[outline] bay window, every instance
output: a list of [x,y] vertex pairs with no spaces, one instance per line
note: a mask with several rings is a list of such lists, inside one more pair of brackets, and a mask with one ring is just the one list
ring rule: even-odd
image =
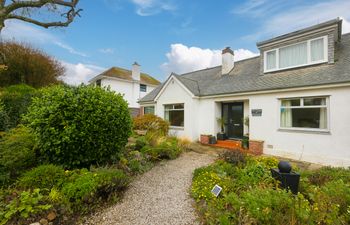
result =
[[264,52],[264,72],[270,72],[279,70],[292,68],[309,65],[326,62],[328,61],[327,56],[327,36],[313,39],[283,47],[278,48],[274,49]]
[[170,124],[170,126],[181,127],[185,126],[184,125],[184,104],[173,104],[169,105],[164,105],[165,112],[164,113],[164,119],[167,120]]
[[311,129],[328,130],[328,113],[329,113],[327,101],[328,97],[305,97],[303,98],[281,99],[280,116],[280,128],[298,128]]

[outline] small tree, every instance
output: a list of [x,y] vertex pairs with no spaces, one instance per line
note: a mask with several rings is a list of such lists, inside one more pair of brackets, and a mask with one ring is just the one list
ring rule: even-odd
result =
[[65,70],[61,63],[52,57],[48,55],[40,50],[34,48],[29,45],[12,42],[0,42],[0,51],[4,58],[3,62],[7,68],[6,70],[0,70],[0,85],[1,87],[18,84],[27,84],[34,87],[41,87],[46,86],[50,84],[57,84],[62,82],[59,78],[64,74]]
[[122,150],[126,144],[131,133],[132,122],[127,103],[122,96],[111,91],[91,86],[70,87],[60,85],[41,89],[41,97],[33,98],[33,102],[25,119],[33,130],[38,139],[38,146],[42,154],[49,162],[62,165],[69,168],[80,167],[89,167],[90,165],[105,164],[110,161],[112,156],[114,156]]
[[[76,16],[80,16],[79,13],[82,9],[77,9],[77,5],[80,0],[0,0],[0,32],[4,28],[6,20],[13,19],[19,20],[37,25],[45,28],[54,27],[67,27],[74,20]],[[61,19],[57,21],[49,22],[41,21],[33,17],[33,12],[42,9],[52,14],[57,13]]]

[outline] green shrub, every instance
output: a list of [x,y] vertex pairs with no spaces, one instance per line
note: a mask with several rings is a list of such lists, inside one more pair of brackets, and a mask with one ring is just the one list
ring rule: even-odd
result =
[[145,114],[145,115],[138,117],[134,118],[133,124],[135,125],[133,126],[135,130],[145,130],[148,132],[156,132],[161,134],[162,135],[167,135],[168,133],[169,127],[169,123],[161,118],[155,115],[149,114]]
[[179,147],[177,139],[172,137],[165,137],[161,139],[160,139],[159,143],[157,143],[155,147],[149,146],[144,146],[141,150],[142,152],[151,156],[154,160],[165,159],[174,159],[180,155],[182,151],[183,150]]
[[17,126],[17,125],[21,123],[21,117],[27,113],[28,108],[31,103],[32,97],[37,95],[37,90],[30,86],[24,84],[14,85],[4,88],[0,96],[0,98],[3,103],[4,111],[9,119],[7,124],[8,128],[13,128]]
[[308,175],[308,179],[311,184],[320,186],[325,184],[326,183],[335,179],[342,179],[343,181],[350,182],[350,169],[341,168],[329,167],[323,167],[319,169],[312,172]]
[[14,217],[18,216],[21,218],[27,218],[36,214],[40,213],[49,209],[53,206],[52,205],[46,204],[44,200],[44,196],[40,193],[40,189],[35,189],[32,191],[25,191],[21,192],[19,196],[15,198],[11,201],[9,203],[6,207],[1,209],[0,214],[0,225],[5,224]]
[[35,139],[30,129],[21,126],[11,130],[3,136],[0,140],[0,182],[2,185],[10,183],[24,171],[36,165],[36,160],[37,160],[34,148],[36,144]]
[[32,188],[49,189],[49,190],[54,187],[60,187],[65,180],[65,172],[63,168],[61,167],[50,164],[48,165],[42,165],[35,168],[25,173],[20,177],[18,182],[17,185],[22,188]]
[[89,167],[90,165],[105,164],[109,161],[124,148],[131,133],[131,127],[132,123],[128,108],[128,105],[121,95],[111,91],[96,87],[83,85],[78,87],[56,86],[42,89],[40,93],[41,97],[33,98],[33,102],[25,119],[34,132],[38,137],[40,150],[50,163],[59,164],[69,168],[78,168]]
[[223,160],[236,166],[239,165],[244,165],[246,163],[245,154],[238,150],[227,150],[225,151],[219,155],[219,158],[223,159]]
[[147,137],[141,136],[136,139],[135,148],[137,150],[141,150],[144,146],[149,145],[149,143],[147,139],[145,138]]
[[4,105],[1,99],[0,100],[0,132],[3,131],[5,131],[9,129],[10,125],[10,119],[6,111],[5,110]]
[[117,194],[127,186],[129,182],[129,177],[120,170],[109,168],[98,168],[91,171],[85,170],[87,169],[69,171],[67,181],[63,185],[61,192],[65,199],[72,204],[73,208],[85,211],[88,209],[84,206],[100,200],[105,200],[114,194]]

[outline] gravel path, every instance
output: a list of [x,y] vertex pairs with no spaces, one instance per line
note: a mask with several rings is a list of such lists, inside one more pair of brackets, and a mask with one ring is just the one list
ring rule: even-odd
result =
[[192,176],[194,169],[211,163],[214,159],[214,155],[192,152],[186,152],[177,159],[163,162],[146,173],[141,175],[134,180],[125,194],[121,202],[101,212],[94,215],[83,224],[106,225],[164,225],[168,224],[175,225],[185,225],[200,224],[196,219],[196,215],[193,207],[194,203],[189,194]]

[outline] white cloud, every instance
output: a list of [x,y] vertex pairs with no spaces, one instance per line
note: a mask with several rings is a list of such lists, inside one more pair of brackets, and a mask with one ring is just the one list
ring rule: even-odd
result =
[[[198,47],[189,47],[182,44],[172,44],[170,52],[166,54],[167,59],[168,57],[168,62],[162,64],[161,67],[167,75],[173,72],[180,74],[183,73],[216,66],[221,65],[222,50],[203,49]],[[239,49],[234,51],[235,55],[235,61],[251,57],[258,55],[257,54],[245,49]]]
[[103,49],[99,49],[98,51],[104,54],[114,54],[114,49],[110,48],[101,48]]
[[176,9],[176,6],[169,0],[131,0],[132,3],[136,5],[136,13],[141,16],[149,16],[157,14],[163,11],[172,11]]
[[0,35],[6,40],[13,40],[23,42],[28,42],[36,44],[53,44],[61,48],[66,50],[70,53],[84,57],[88,57],[85,53],[78,51],[69,45],[63,42],[59,37],[55,36],[47,31],[31,25],[27,23],[16,20],[10,20],[5,22],[5,27]]
[[80,52],[76,50],[70,46],[59,41],[54,41],[53,43],[58,46],[66,50],[72,54],[77,55],[84,57],[88,57],[88,55],[84,53]]
[[74,64],[62,61],[63,62],[61,62],[66,69],[66,73],[65,74],[61,79],[67,83],[73,85],[78,85],[82,83],[83,83],[87,84],[89,80],[100,73],[106,69],[95,65],[93,65],[80,63]]
[[282,3],[283,9],[281,5],[276,6],[273,2],[268,2],[263,0],[250,1],[251,5],[244,5],[240,8],[234,10],[234,13],[249,16],[255,19],[258,17],[262,24],[256,33],[245,36],[244,38],[254,41],[269,38],[320,23],[338,17],[343,17],[343,33],[348,32],[349,30],[349,24],[350,16],[349,11],[350,5],[350,1],[346,0],[337,0],[325,1],[314,4],[307,3],[307,5],[300,5],[300,2],[296,1],[286,1]]

